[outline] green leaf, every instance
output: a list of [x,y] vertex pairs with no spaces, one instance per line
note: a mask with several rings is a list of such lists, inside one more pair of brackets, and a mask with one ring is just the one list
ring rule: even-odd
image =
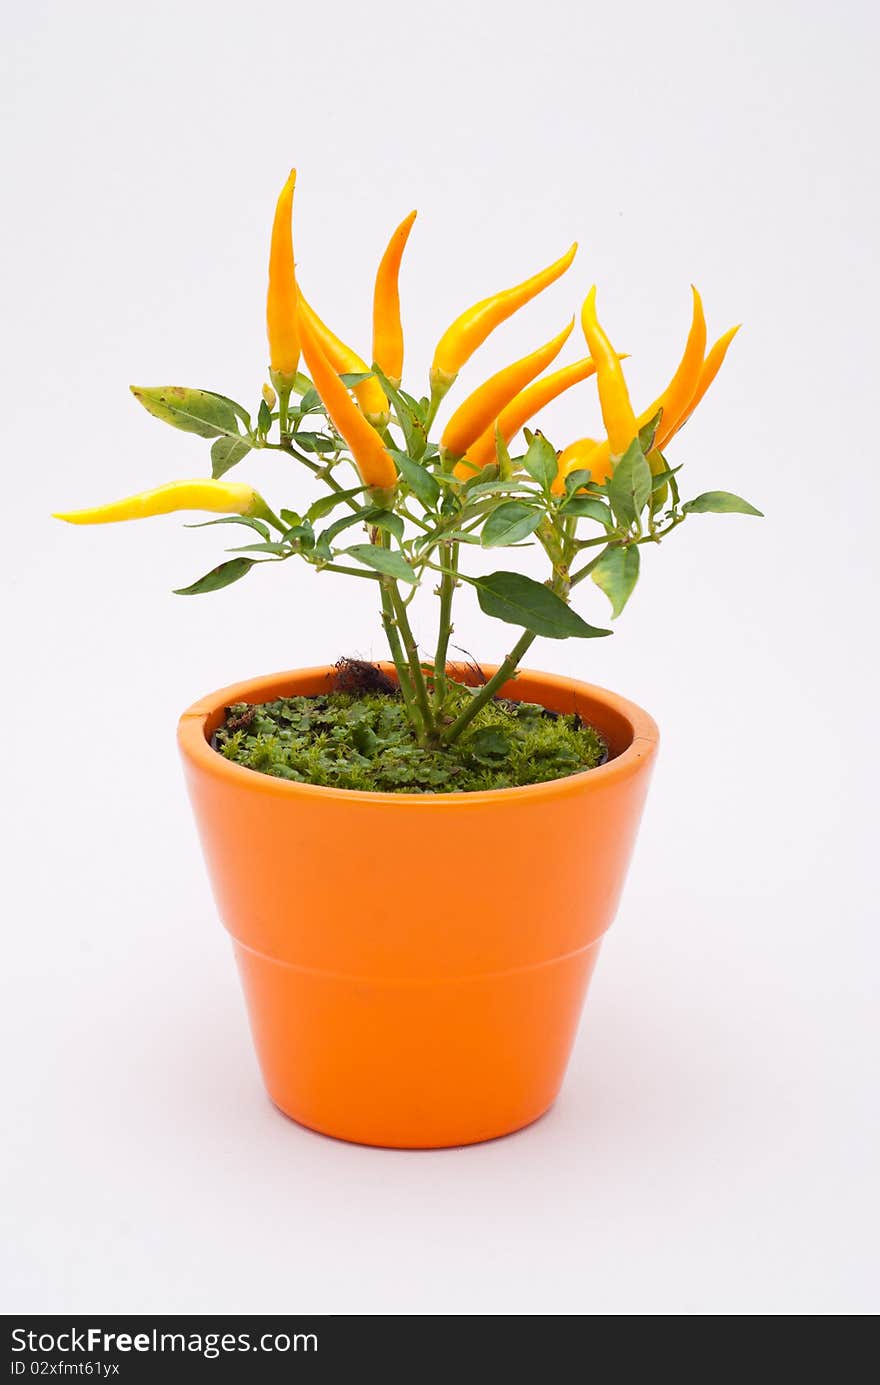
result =
[[489,516],[482,530],[481,541],[483,547],[497,547],[516,543],[532,534],[541,522],[542,513],[517,501],[509,501],[498,506]]
[[202,594],[218,590],[231,584],[246,575],[254,564],[255,560],[242,557],[237,557],[221,564],[189,586],[182,589],[175,589],[174,594],[183,595]]
[[335,440],[317,432],[297,432],[292,435],[292,439],[303,451],[313,453],[326,453],[336,451],[338,446]]
[[663,411],[661,407],[654,416],[639,430],[638,439],[639,445],[641,449],[646,456],[652,450],[655,435],[662,417]]
[[319,497],[310,507],[307,512],[307,519],[312,523],[325,517],[337,506],[364,493],[369,487],[362,486],[339,492],[332,492],[328,495]]
[[423,455],[427,441],[427,435],[421,417],[411,409],[399,391],[388,379],[378,366],[374,366],[374,372],[393,407],[398,422],[403,432],[407,451],[413,459],[417,459]]
[[374,371],[366,371],[364,372],[347,372],[340,375],[341,382],[348,388],[353,388],[357,385],[373,377]]
[[510,479],[513,474],[513,464],[508,446],[496,421],[495,430],[495,454],[501,479]]
[[366,523],[370,510],[368,506],[355,512],[345,513],[320,534],[318,543],[330,544],[338,535],[354,525]]
[[205,391],[205,393],[211,394],[214,399],[220,401],[228,406],[242,421],[245,425],[246,429],[250,432],[251,428],[251,422],[250,415],[246,409],[236,401],[224,395],[214,392]]
[[565,489],[567,495],[572,495],[581,488],[589,484],[591,480],[591,470],[579,469],[568,474],[565,479]]
[[186,528],[194,529],[224,524],[237,524],[246,526],[257,532],[267,541],[270,537],[270,531],[267,525],[252,516],[238,515],[232,515],[198,523],[185,525]]
[[258,412],[258,428],[261,433],[265,435],[270,431],[272,423],[272,413],[265,399],[261,400]]
[[517,494],[527,495],[539,500],[539,493],[529,483],[522,480],[511,479],[482,482],[476,485],[467,485],[467,496],[469,502],[481,497],[502,494],[512,495]]
[[392,533],[402,543],[404,532],[404,522],[402,517],[387,509],[379,507],[373,507],[365,512],[363,516],[364,523]]
[[312,386],[308,386],[302,396],[295,412],[300,416],[304,416],[309,413],[322,411],[322,402],[317,390]]
[[254,552],[271,554],[277,556],[288,556],[290,552],[289,548],[284,542],[270,541],[252,544],[232,548],[226,551],[241,553]]
[[640,565],[640,555],[638,546],[632,545],[625,547],[612,547],[604,551],[590,574],[592,581],[603,591],[610,601],[612,609],[612,618],[616,618],[623,610],[638,580]]
[[[443,531],[443,541],[453,541],[480,546],[480,539],[476,534],[461,530],[454,529]],[[433,540],[433,535],[425,534],[415,541],[419,548],[428,546]]]
[[283,535],[285,543],[292,544],[298,541],[302,549],[309,550],[315,548],[315,539],[314,530],[309,522],[292,525]]
[[213,479],[219,479],[230,469],[243,459],[251,449],[251,445],[248,440],[240,437],[222,436],[214,441],[211,448],[212,474]]
[[682,469],[681,464],[678,467],[665,469],[652,475],[652,490],[655,492],[661,489],[675,475]]
[[607,527],[613,527],[613,516],[607,505],[596,497],[578,495],[573,497],[564,504],[560,513],[566,516],[573,516],[579,518],[589,518],[597,520]]
[[194,433],[205,438],[225,436],[238,437],[238,406],[225,397],[208,391],[178,387],[141,388],[132,386],[131,391],[135,397],[151,415],[183,431]]
[[419,401],[400,387],[397,392],[415,418],[423,425],[429,401],[426,397]]
[[463,746],[478,762],[488,765],[496,765],[501,761],[509,757],[512,745],[511,740],[501,729],[489,726],[479,729],[463,742]]
[[365,565],[396,580],[415,584],[419,581],[415,573],[401,553],[370,544],[358,544],[343,551]]
[[434,510],[441,494],[440,486],[432,473],[405,453],[395,449],[389,449],[406,484],[426,510]]
[[524,468],[542,487],[545,491],[549,491],[556,478],[558,467],[556,451],[541,433],[537,432],[532,437],[523,461]]
[[685,503],[682,508],[685,513],[739,513],[763,517],[762,512],[753,506],[749,502],[734,494],[722,491],[713,491],[702,494],[694,499]]
[[563,639],[569,637],[592,637],[608,635],[612,632],[590,626],[558,596],[547,587],[519,573],[500,571],[483,577],[468,580],[476,587],[479,604],[485,614],[550,638]]
[[[481,467],[475,468],[472,475],[465,479],[462,489],[470,498],[477,488],[498,481],[500,474],[498,464],[493,462]],[[464,463],[467,459],[463,458],[459,460]]]
[[637,441],[633,441],[617,463],[608,484],[608,495],[613,509],[620,523],[628,527],[638,519],[651,496],[652,478],[650,467]]

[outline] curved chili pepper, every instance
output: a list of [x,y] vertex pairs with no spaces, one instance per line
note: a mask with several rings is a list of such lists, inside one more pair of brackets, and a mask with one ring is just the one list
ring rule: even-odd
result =
[[584,303],[582,310],[582,325],[591,355],[596,364],[600,403],[611,454],[616,457],[622,456],[637,434],[638,430],[625,379],[618,355],[597,319],[595,305],[596,289],[593,285]]
[[[688,419],[718,373],[729,346],[739,327],[732,328],[717,341],[704,361],[701,356],[705,346],[705,322],[699,292],[693,287],[694,300],[692,322],[682,359],[666,390],[635,418],[635,435],[656,416],[659,410],[663,411],[653,445],[656,451],[666,445]],[[612,472],[614,458],[610,442],[608,438],[597,445],[591,456],[590,468],[598,485],[604,482]],[[560,479],[565,476],[560,458]],[[569,472],[583,463],[567,467]],[[687,395],[690,401],[682,404]]]
[[404,343],[400,316],[399,273],[402,256],[417,213],[414,209],[400,224],[394,232],[379,264],[375,282],[373,306],[373,360],[396,388],[400,385],[404,358]]
[[276,388],[291,390],[296,372],[300,353],[296,308],[297,290],[295,275],[292,233],[292,210],[296,173],[295,168],[290,173],[278,199],[273,224],[271,240],[267,302],[267,329],[269,341],[271,372],[277,377]]
[[[352,373],[369,373],[370,368],[356,352],[339,339],[323,321],[300,293],[298,299],[301,330],[303,321],[308,323],[326,359],[337,374]],[[377,378],[373,374],[369,378],[354,386],[354,392],[363,413],[371,422],[383,427],[388,421],[390,412],[388,400]]]
[[474,467],[482,467],[496,460],[496,424],[504,442],[508,443],[529,420],[544,407],[573,385],[595,374],[595,366],[591,358],[585,358],[579,362],[563,367],[536,381],[518,394],[500,414],[494,424],[485,430],[468,449],[465,457],[455,468],[455,474],[463,478],[472,477]]
[[570,267],[578,248],[575,242],[561,258],[521,283],[478,302],[466,310],[446,329],[436,347],[430,374],[432,387],[438,386],[443,390],[448,389],[459,370],[496,327],[556,280]]
[[377,431],[353,402],[334,365],[328,359],[301,298],[299,324],[303,354],[313,382],[337,431],[345,439],[363,481],[368,486],[385,490],[394,486],[397,478],[396,468]]
[[729,347],[740,328],[740,323],[727,331],[714,343],[702,365],[696,389],[686,410],[677,423],[675,432],[683,427],[715,379],[725,358]]
[[681,361],[667,388],[648,410],[648,422],[662,408],[662,414],[653,443],[654,449],[661,449],[675,433],[684,413],[687,409],[699,382],[706,346],[706,323],[700,296],[696,288],[692,285],[693,301],[692,322]]
[[489,427],[494,427],[494,422],[520,391],[540,374],[558,354],[571,332],[573,325],[573,319],[566,328],[543,346],[493,375],[465,399],[446,424],[441,439],[441,449],[448,455],[462,457],[474,441]]
[[191,510],[255,516],[268,516],[269,512],[260,494],[248,485],[215,480],[177,481],[97,507],[56,514],[52,517],[74,524],[87,525],[141,519],[180,511]]

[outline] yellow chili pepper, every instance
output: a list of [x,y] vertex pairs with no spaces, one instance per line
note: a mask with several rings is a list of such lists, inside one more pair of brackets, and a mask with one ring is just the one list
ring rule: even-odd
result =
[[577,250],[576,242],[560,259],[520,284],[478,302],[461,314],[445,331],[436,347],[430,374],[432,388],[448,389],[459,370],[494,329],[556,280],[570,267]]
[[[307,322],[324,356],[337,374],[369,372],[370,368],[356,352],[339,339],[321,319],[300,293],[298,301],[301,327],[303,322]],[[380,427],[386,426],[390,415],[388,400],[376,377],[372,376],[354,387],[354,394],[363,413],[370,421]]]
[[506,408],[502,410],[495,422],[486,429],[468,449],[465,458],[455,467],[455,474],[463,478],[472,477],[474,466],[482,467],[496,460],[496,425],[505,443],[509,442],[535,414],[570,387],[595,374],[595,366],[590,357],[579,362],[563,367],[536,381],[518,394]]
[[693,311],[692,322],[682,359],[666,390],[650,407],[648,421],[662,408],[662,415],[654,440],[654,449],[662,449],[674,434],[697,388],[702,368],[706,344],[706,325],[701,299],[697,290],[692,285],[693,301]]
[[[729,329],[713,346],[704,361],[701,356],[705,346],[705,323],[700,296],[695,288],[692,323],[682,359],[666,390],[635,418],[637,432],[653,419],[662,407],[663,413],[654,441],[654,452],[666,446],[691,415],[716,377],[739,326]],[[594,445],[586,463],[580,443],[573,443],[560,454],[559,473],[554,489],[561,493],[565,476],[573,470],[583,467],[591,470],[593,480],[600,485],[612,474],[614,461],[608,439]]]
[[267,325],[270,353],[270,370],[277,390],[289,394],[293,386],[300,353],[296,309],[297,289],[295,276],[292,234],[292,207],[297,170],[292,170],[278,199],[272,230],[267,301]]
[[638,429],[619,357],[597,319],[595,305],[596,289],[593,285],[584,303],[582,310],[582,325],[592,358],[596,363],[600,403],[611,453],[615,457],[621,457],[637,434]]
[[312,322],[311,316],[300,299],[300,330],[303,354],[315,387],[319,394],[335,427],[347,443],[362,479],[367,486],[384,490],[392,488],[396,484],[397,475],[395,465],[378,432],[354,404],[335,367],[328,359]]
[[267,517],[271,514],[257,491],[245,484],[203,479],[172,482],[155,489],[136,494],[115,502],[92,508],[56,514],[52,517],[74,524],[87,525],[125,521],[189,510]]
[[448,455],[462,457],[471,445],[487,428],[494,427],[494,422],[520,391],[545,369],[558,354],[571,332],[573,325],[573,319],[565,329],[543,346],[492,376],[465,399],[447,423],[441,438],[441,450]]
[[727,331],[715,342],[702,365],[696,389],[686,410],[676,426],[676,432],[684,425],[700,402],[718,374],[729,347],[740,328],[740,323]]
[[559,455],[557,476],[551,488],[554,494],[563,494],[565,487],[565,480],[569,474],[577,470],[589,470],[593,481],[601,485],[614,470],[607,448],[594,439],[588,437],[571,442]]
[[404,344],[400,313],[399,287],[398,283],[401,260],[413,224],[417,214],[415,209],[402,221],[393,234],[379,264],[375,283],[373,306],[373,360],[396,387],[401,383],[404,354]]

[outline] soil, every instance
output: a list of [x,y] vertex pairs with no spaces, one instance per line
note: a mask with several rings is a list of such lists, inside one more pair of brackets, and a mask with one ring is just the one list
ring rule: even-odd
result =
[[[395,683],[379,668],[364,661],[345,659],[337,664],[333,687],[325,694],[289,697],[262,704],[237,704],[226,709],[226,718],[211,742],[216,750],[230,760],[257,771],[296,782],[363,791],[417,793],[486,791],[546,782],[596,767],[608,758],[608,748],[597,731],[574,714],[561,714],[531,703],[496,698],[483,707],[457,742],[442,749],[420,745],[413,733]],[[473,695],[472,689],[452,683],[450,701],[452,714]]]

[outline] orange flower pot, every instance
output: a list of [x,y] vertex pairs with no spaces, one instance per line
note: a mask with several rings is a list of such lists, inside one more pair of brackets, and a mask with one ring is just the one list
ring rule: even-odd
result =
[[503,694],[566,712],[576,710],[606,737],[612,758],[597,769],[540,785],[487,792],[414,795],[355,792],[282,781],[233,764],[208,744],[228,704],[327,691],[332,670],[325,667],[271,675],[218,691],[194,704],[180,720],[179,737],[187,781],[219,910],[233,941],[265,1085],[273,1102],[296,1121],[331,1136],[371,1145],[418,1148],[470,1144],[509,1133],[537,1119],[553,1102],[560,1088],[602,936],[615,915],[659,740],[654,720],[632,703],[596,687],[551,675],[522,672]]

